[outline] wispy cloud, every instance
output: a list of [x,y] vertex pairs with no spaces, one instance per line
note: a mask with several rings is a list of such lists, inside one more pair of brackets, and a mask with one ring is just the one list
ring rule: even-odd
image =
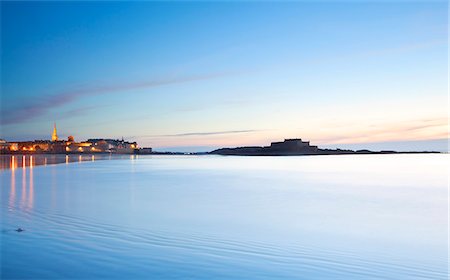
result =
[[227,131],[209,132],[200,132],[184,133],[178,134],[166,135],[164,136],[175,137],[192,136],[196,136],[215,135],[232,134],[243,133],[255,132],[259,130],[230,130],[232,131]]
[[79,116],[84,115],[89,112],[94,111],[94,110],[99,108],[99,106],[84,106],[86,107],[82,107],[73,109],[63,112],[57,116],[57,118],[58,120],[71,118]]
[[354,131],[347,131],[345,135],[341,134],[342,135],[335,134],[329,137],[322,137],[315,139],[316,142],[322,144],[339,144],[362,143],[374,142],[393,141],[411,141],[416,140],[439,139],[448,137],[448,129],[447,131],[448,120],[445,118],[440,118],[431,119],[413,120],[388,124],[377,124],[367,125],[366,128],[360,128]]
[[143,89],[152,88],[161,86],[185,83],[194,81],[207,80],[227,75],[227,73],[214,73],[214,74],[183,77],[173,77],[164,79],[156,80],[143,81],[135,83],[106,85],[79,88],[77,89],[64,91],[38,98],[33,98],[32,100],[23,102],[17,107],[12,107],[4,106],[0,115],[0,123],[3,125],[15,124],[30,120],[46,114],[50,110],[70,103],[84,97],[115,93],[123,91]]
[[229,131],[224,131],[204,132],[192,132],[175,134],[155,135],[148,135],[136,136],[132,138],[148,138],[153,137],[157,138],[162,137],[178,137],[197,136],[201,136],[218,135],[233,134],[248,133],[261,131],[263,130],[227,130]]

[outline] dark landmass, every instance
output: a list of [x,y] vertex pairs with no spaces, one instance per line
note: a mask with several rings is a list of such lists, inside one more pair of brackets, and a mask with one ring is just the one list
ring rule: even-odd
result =
[[379,151],[361,150],[337,149],[321,149],[316,146],[312,146],[307,142],[303,141],[300,139],[286,139],[282,142],[272,142],[270,146],[254,146],[231,148],[222,148],[209,152],[209,154],[226,155],[253,156],[288,156],[311,155],[330,155],[353,154],[406,154],[429,153],[441,153],[437,151],[412,151],[408,152],[388,151]]

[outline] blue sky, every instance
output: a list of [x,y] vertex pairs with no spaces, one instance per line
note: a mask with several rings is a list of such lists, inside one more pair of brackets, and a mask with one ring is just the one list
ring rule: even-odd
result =
[[103,137],[122,137],[158,149],[185,150],[201,150],[224,146],[261,145],[288,137],[301,137],[321,146],[357,145],[382,142],[392,143],[393,148],[402,149],[402,143],[422,143],[418,149],[431,147],[438,141],[445,146],[447,135],[447,97],[448,9],[446,1],[408,2],[384,2],[380,3],[358,2],[33,2],[1,2],[2,90],[1,137],[9,140],[48,139],[55,120],[62,138],[72,134],[76,140]]

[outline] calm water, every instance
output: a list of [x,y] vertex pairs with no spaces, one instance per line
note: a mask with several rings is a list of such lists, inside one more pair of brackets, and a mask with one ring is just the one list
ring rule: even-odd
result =
[[[1,278],[125,278],[263,279],[447,279],[447,179],[448,155],[368,155],[292,157],[149,156],[129,157],[115,160],[87,161],[9,169],[1,171]],[[26,230],[22,232],[14,231],[19,227]]]

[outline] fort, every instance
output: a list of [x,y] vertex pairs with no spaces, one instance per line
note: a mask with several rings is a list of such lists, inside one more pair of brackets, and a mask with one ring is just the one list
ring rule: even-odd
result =
[[67,140],[63,140],[58,137],[56,124],[54,124],[51,140],[40,140],[16,142],[10,142],[0,139],[0,153],[6,154],[17,153],[49,153],[54,154],[87,153],[106,153],[129,154],[148,154],[152,153],[152,148],[147,147],[145,148],[140,148],[136,142],[128,142],[123,139],[88,139],[87,141],[77,142],[75,141],[73,136],[69,136]]
[[310,145],[310,142],[306,141],[302,141],[302,139],[286,139],[282,142],[272,142],[270,146],[262,146],[264,147],[256,146],[245,147],[229,148],[224,148],[212,151],[211,154],[234,155],[293,155],[301,155],[314,154],[318,152],[318,147]]

